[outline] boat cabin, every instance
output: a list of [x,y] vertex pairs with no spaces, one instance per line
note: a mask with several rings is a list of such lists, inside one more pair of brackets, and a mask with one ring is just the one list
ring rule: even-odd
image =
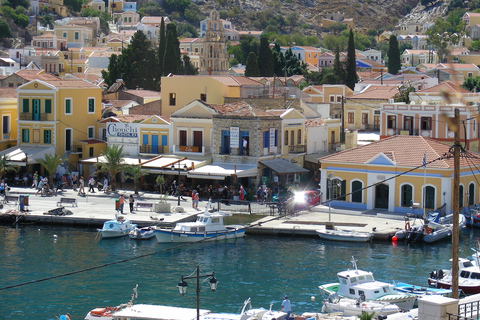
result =
[[194,232],[196,233],[201,232],[205,232],[225,230],[225,227],[223,223],[223,214],[216,213],[212,214],[199,214],[196,221],[194,222],[177,223],[173,231],[190,232]]
[[358,299],[374,300],[389,294],[396,294],[396,292],[393,285],[388,283],[376,281],[371,272],[360,270],[350,270],[339,272],[337,275],[339,282],[338,294],[347,298]]

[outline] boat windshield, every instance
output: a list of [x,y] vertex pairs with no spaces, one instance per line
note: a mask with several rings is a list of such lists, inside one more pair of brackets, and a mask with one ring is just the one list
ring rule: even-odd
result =
[[370,281],[374,281],[373,275],[366,275],[366,279]]
[[469,278],[470,274],[470,272],[466,271],[461,271],[460,276],[460,277],[465,278]]
[[212,218],[212,223],[219,223],[219,221],[220,221],[218,217],[214,217],[216,218]]
[[480,273],[476,273],[474,271],[471,275],[471,278],[474,279],[480,279]]
[[463,263],[464,268],[472,267],[474,265],[469,261],[467,261]]
[[352,283],[356,283],[357,282],[357,278],[356,277],[352,277],[351,279],[350,277],[350,282]]

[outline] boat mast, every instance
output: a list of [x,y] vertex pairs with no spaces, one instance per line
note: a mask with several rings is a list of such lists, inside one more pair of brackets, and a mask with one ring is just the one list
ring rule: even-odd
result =
[[459,240],[459,191],[460,159],[460,140],[459,136],[460,128],[460,110],[455,107],[454,114],[454,122],[453,126],[454,130],[454,167],[453,190],[453,197],[452,201],[453,209],[453,225],[452,248],[452,298],[458,299],[459,262],[458,260]]

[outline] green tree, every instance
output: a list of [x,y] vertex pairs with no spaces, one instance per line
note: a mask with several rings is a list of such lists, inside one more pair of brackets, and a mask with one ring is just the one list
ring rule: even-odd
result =
[[427,43],[434,46],[437,50],[437,54],[441,62],[446,62],[446,60],[450,47],[457,45],[460,41],[465,35],[465,23],[462,21],[455,22],[455,18],[446,19],[439,17],[435,22],[434,26],[428,29],[425,33],[428,37],[427,39]]
[[147,2],[143,5],[139,7],[137,11],[140,15],[141,16],[165,16],[166,14],[165,10],[156,2]]
[[30,5],[29,1],[27,0],[5,0],[2,5],[7,6],[8,6],[15,9],[16,8],[20,6],[26,9],[28,9]]
[[258,67],[260,76],[265,77],[272,77],[274,74],[274,60],[272,50],[270,49],[268,40],[266,37],[262,37],[260,43],[259,53],[258,60]]
[[107,145],[105,150],[101,152],[101,156],[105,156],[105,163],[101,163],[101,170],[108,172],[110,176],[111,182],[112,191],[116,191],[116,175],[124,170],[125,164],[123,159],[125,155],[123,151],[123,146],[119,147],[118,145],[113,145],[111,146]]
[[198,68],[195,67],[192,63],[189,56],[185,55],[183,56],[184,70],[184,74],[187,75],[197,75],[198,73]]
[[343,23],[339,22],[336,22],[327,27],[328,30],[335,35],[339,34],[341,32],[347,29],[347,25]]
[[[188,26],[189,25],[193,27],[195,29],[192,24],[198,24],[201,19],[202,21],[203,17],[203,16],[199,8],[195,3],[191,2],[190,2],[187,8],[185,9],[184,14],[185,19],[189,22]],[[180,31],[179,29],[179,34],[181,34]]]
[[182,14],[184,14],[186,8],[189,6],[190,2],[189,0],[165,0],[164,3],[164,7],[167,12],[178,12]]
[[346,86],[353,90],[354,90],[355,84],[358,80],[357,76],[356,67],[355,47],[353,30],[350,29],[350,33],[347,50],[346,72],[346,76],[345,81]]
[[163,189],[163,185],[165,181],[165,179],[164,175],[158,175],[156,179],[156,183],[159,188],[160,193],[162,194],[164,190]]
[[165,51],[166,43],[165,24],[164,19],[162,16],[159,32],[159,43],[157,51],[158,69],[158,74],[157,76],[159,80],[160,80],[163,75],[163,67]]
[[6,179],[5,178],[7,172],[12,172],[16,173],[17,172],[17,168],[14,166],[10,165],[8,160],[6,156],[2,156],[0,159],[0,180]]
[[164,75],[173,74],[181,74],[178,72],[182,69],[181,65],[179,43],[177,35],[176,26],[174,23],[169,23],[166,28],[166,43],[164,59],[163,67],[163,71]]
[[260,44],[258,40],[252,36],[241,36],[240,39],[240,46],[243,53],[241,63],[246,65],[246,61],[249,54],[251,52],[255,53],[255,55],[258,55],[258,51]]
[[472,77],[466,78],[464,82],[461,86],[461,87],[472,92],[480,92],[480,76],[476,76],[478,77]]
[[109,64],[107,70],[108,71],[103,70],[101,71],[102,75],[103,80],[104,79],[108,86],[109,86],[113,85],[116,81],[118,79],[122,79],[123,77],[124,72],[122,60],[121,55],[112,54],[109,58]]
[[331,79],[334,80],[336,84],[337,83],[344,83],[344,82],[346,78],[346,72],[342,62],[340,60],[340,50],[338,46],[338,44],[335,51],[335,57],[333,67],[333,73],[336,77],[336,79]]
[[277,77],[279,77],[284,76],[285,72],[285,59],[284,55],[281,51],[280,44],[276,42],[272,51],[274,58],[274,72]]
[[36,159],[36,161],[42,165],[48,173],[49,175],[49,184],[50,188],[53,188],[53,175],[56,170],[61,163],[65,161],[64,159],[57,155],[47,154],[43,157],[45,158]]
[[260,72],[258,67],[258,63],[256,55],[254,52],[250,52],[247,59],[245,71],[245,76],[248,77],[256,77],[260,76]]
[[180,38],[196,38],[198,37],[198,33],[196,28],[190,23],[178,23],[177,28],[177,33]]
[[400,52],[399,50],[397,37],[395,35],[391,35],[389,40],[388,61],[387,68],[388,66],[388,72],[391,74],[396,75],[401,68]]
[[298,16],[296,12],[294,12],[290,14],[286,17],[287,24],[293,27],[297,25],[298,21]]
[[26,28],[29,24],[30,23],[29,19],[26,15],[22,14],[18,14],[14,19],[14,23],[18,26],[22,28]]
[[82,0],[64,0],[64,4],[68,9],[71,13],[72,12],[76,13],[81,11],[83,2]]
[[395,102],[403,102],[407,104],[411,103],[410,102],[410,94],[411,92],[415,92],[415,88],[412,85],[410,81],[407,82],[407,83],[400,85],[398,89],[400,91],[396,94],[395,94],[393,98]]
[[143,168],[139,165],[127,165],[125,168],[125,172],[127,176],[131,177],[134,182],[134,193],[138,195],[139,185],[139,183],[142,177],[148,174],[148,171],[141,169]]
[[12,33],[9,25],[4,19],[0,19],[0,39],[12,38]]

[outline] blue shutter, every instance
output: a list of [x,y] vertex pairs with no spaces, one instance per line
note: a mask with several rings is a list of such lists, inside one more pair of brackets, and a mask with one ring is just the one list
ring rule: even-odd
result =
[[264,131],[263,134],[263,148],[268,148],[269,146],[269,131]]
[[161,144],[162,146],[166,146],[167,144],[167,135],[162,135],[161,138]]
[[148,136],[149,135],[145,134],[143,136],[143,145],[148,145]]

